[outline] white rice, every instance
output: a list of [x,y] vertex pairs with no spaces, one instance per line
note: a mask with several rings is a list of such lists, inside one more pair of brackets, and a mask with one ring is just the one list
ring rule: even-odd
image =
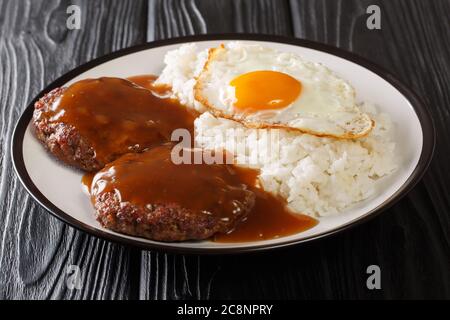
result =
[[[393,127],[388,115],[377,111],[373,105],[364,102],[360,108],[369,113],[377,124],[368,137],[356,140],[343,140],[319,137],[281,129],[250,129],[235,121],[215,117],[206,111],[195,121],[196,143],[205,149],[227,149],[233,153],[238,164],[260,169],[260,181],[265,190],[280,195],[287,200],[289,208],[294,211],[312,216],[326,216],[340,213],[347,207],[357,202],[369,198],[375,191],[376,181],[396,170],[395,144],[392,140],[393,134]],[[199,52],[195,45],[189,44],[168,53],[165,58],[166,67],[157,82],[171,85],[175,96],[180,102],[201,112],[205,111],[203,106],[194,99],[192,90],[195,83],[194,77],[200,72],[206,58],[206,51]],[[230,130],[239,136],[234,139],[226,139]],[[277,143],[273,144],[274,136]]]
[[193,88],[196,82],[195,78],[200,74],[207,59],[208,55],[207,50],[199,51],[195,44],[186,44],[175,50],[169,51],[164,58],[165,67],[161,74],[155,82],[155,84],[167,84],[171,86],[173,94],[172,98],[179,99],[180,103],[195,109],[200,112],[205,112],[205,107],[194,99],[194,95]]

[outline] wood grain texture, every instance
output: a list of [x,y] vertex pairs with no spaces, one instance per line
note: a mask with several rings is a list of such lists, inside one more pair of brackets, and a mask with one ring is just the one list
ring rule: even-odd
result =
[[[6,1],[0,1],[0,91],[1,96],[0,147],[1,153],[0,194],[0,298],[17,299],[71,298],[75,299],[126,298],[136,297],[138,282],[134,281],[133,274],[138,274],[140,252],[109,243],[70,228],[47,213],[35,203],[20,184],[13,171],[9,149],[13,127],[21,112],[30,100],[52,80],[80,64],[111,51],[145,41],[146,1],[23,1]],[[66,8],[71,4],[79,4],[82,14],[81,30],[71,30],[66,29]],[[80,266],[82,277],[82,290],[69,290],[65,283],[67,267],[72,264]]]
[[[223,0],[215,1],[202,0],[198,1],[187,0],[177,1],[149,0],[147,39],[150,41],[178,36],[207,33],[242,32],[276,34],[292,34],[288,2],[277,0],[251,1],[242,0],[234,1]],[[219,257],[193,256],[187,256],[150,252],[146,252],[142,254],[140,299],[181,299],[236,298],[247,290],[250,297],[260,297],[259,288],[242,279],[238,273],[232,270],[232,265],[227,261],[238,261],[234,259],[223,259]],[[248,276],[247,272],[240,275]]]
[[[450,0],[221,0],[96,0],[92,1],[0,0],[0,254],[0,298],[25,299],[109,299],[190,299],[273,298],[278,299],[341,298],[450,298],[450,171],[446,168],[450,160],[450,108],[450,69],[449,24]],[[182,35],[221,32],[244,32],[289,35],[331,44],[357,53],[385,67],[410,86],[425,100],[435,120],[438,137],[435,158],[423,181],[404,199],[387,212],[365,224],[328,239],[297,247],[266,253],[235,256],[211,256],[177,255],[136,250],[109,243],[70,228],[49,215],[28,196],[13,172],[9,150],[13,126],[28,102],[49,82],[77,65],[114,50],[142,42]],[[71,263],[80,266],[83,276],[82,290],[68,290],[65,284],[66,270]],[[65,26],[67,5],[80,4],[82,17],[82,30],[70,31]],[[382,273],[382,290],[369,291],[366,287],[366,267],[372,264],[380,265]],[[373,31],[366,29],[366,7],[375,3],[381,7],[382,29]]]
[[231,0],[216,0],[212,1],[206,0],[149,0],[148,23],[148,29],[147,38],[149,42],[156,39],[164,39],[172,37],[208,33],[216,33],[239,32],[272,34],[287,35],[292,34],[289,7],[288,2],[283,0]]
[[[358,53],[390,70],[401,78],[424,98],[437,121],[437,130],[446,137],[439,141],[435,160],[425,179],[406,198],[380,217],[347,232],[316,243],[272,253],[232,257],[212,257],[178,256],[152,253],[144,254],[141,269],[141,298],[190,298],[266,298],[285,299],[308,298],[442,298],[450,296],[449,204],[448,191],[450,178],[446,169],[448,161],[448,115],[449,105],[448,88],[449,62],[448,20],[443,18],[442,12],[449,12],[450,1],[422,1],[295,0],[291,1],[183,1],[150,1],[148,40],[208,32],[258,32],[272,34],[291,35],[337,46]],[[382,271],[382,290],[369,291],[366,287],[366,268],[372,264],[379,265]],[[372,4],[380,5],[382,15],[382,29],[371,31],[366,28],[366,7]]]
[[[412,0],[392,1],[375,1],[371,0],[357,1],[299,1],[291,0],[291,10],[295,36],[302,37],[337,46],[357,53],[375,62],[393,73],[424,99],[435,121],[437,133],[437,145],[434,159],[422,182],[402,201],[380,217],[372,224],[363,226],[359,229],[373,232],[374,237],[362,242],[352,231],[346,235],[357,244],[355,251],[366,251],[367,241],[372,241],[381,247],[377,255],[371,253],[387,276],[383,291],[386,297],[401,298],[450,297],[450,211],[449,194],[450,172],[447,168],[450,158],[449,148],[450,96],[449,86],[450,76],[450,48],[448,44],[450,39],[448,19],[443,19],[442,12],[450,12],[450,2],[445,0],[429,1]],[[381,30],[370,30],[366,27],[367,7],[374,4],[381,8]],[[345,259],[359,260],[358,254]]]

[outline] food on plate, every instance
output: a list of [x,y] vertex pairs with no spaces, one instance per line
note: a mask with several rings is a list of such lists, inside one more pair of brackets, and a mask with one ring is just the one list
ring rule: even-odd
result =
[[[208,238],[217,233],[226,233],[234,229],[237,224],[248,215],[254,205],[255,195],[244,182],[237,168],[232,165],[221,164],[175,164],[171,159],[172,144],[155,147],[140,154],[127,154],[108,164],[94,176],[91,186],[91,197],[97,212],[97,219],[105,227],[122,233],[164,241],[177,241]],[[202,152],[193,150],[185,152]]]
[[[36,103],[33,122],[37,136],[52,153],[65,162],[89,172],[84,178],[98,220],[103,227],[126,234],[161,241],[177,241],[211,239],[218,242],[241,242],[272,239],[297,233],[316,226],[318,218],[342,213],[346,208],[373,195],[377,188],[377,181],[395,171],[397,166],[393,127],[388,115],[377,112],[376,107],[366,102],[357,101],[355,91],[349,83],[321,64],[307,61],[297,55],[246,42],[230,42],[214,48],[199,50],[195,44],[187,44],[167,53],[164,60],[166,64],[160,76],[142,75],[126,79],[106,78],[81,80],[67,87],[54,89]],[[172,140],[177,129],[183,129],[190,134],[188,147]],[[206,152],[226,156],[227,164],[204,161]],[[184,152],[182,159],[203,159],[199,162],[176,162],[173,157],[175,150]]]
[[[318,221],[306,216],[294,214],[287,209],[284,200],[269,193],[260,188],[257,177],[259,171],[227,164],[176,164],[171,160],[172,144],[166,144],[142,153],[127,154],[108,164],[87,182],[93,204],[97,213],[97,220],[106,228],[131,235],[163,241],[176,241],[205,239],[215,235],[216,242],[233,242],[269,239],[302,231],[315,225]],[[193,149],[185,151],[193,154],[203,150]]]
[[[321,64],[307,61],[294,54],[284,53],[258,45],[249,45],[234,42],[210,49],[205,63],[203,54],[200,58],[204,68],[196,68],[196,80],[193,86],[193,97],[214,115],[242,122],[246,127],[259,128],[275,127],[290,129],[316,135],[350,139],[366,136],[372,129],[374,122],[368,115],[359,109],[355,101],[355,91],[351,85]],[[164,71],[163,78],[157,81],[164,81]]]
[[[258,178],[254,173],[260,173],[256,170],[251,170],[252,183],[247,182],[250,190],[254,192],[255,196],[255,205],[245,219],[242,220],[232,232],[215,234],[214,241],[219,242],[243,242],[263,240],[269,240],[302,232],[311,228],[318,224],[318,220],[312,217],[302,214],[295,213],[286,206],[286,201],[281,197],[268,192],[261,187]],[[245,173],[246,171],[241,166],[241,170]]]
[[66,88],[56,88],[47,94],[35,103],[35,108],[33,116],[33,122],[36,135],[55,156],[67,163],[89,171],[102,167],[95,158],[95,151],[89,142],[87,142],[73,126],[60,122],[54,122],[51,116],[53,105],[59,100],[65,89]]
[[[171,86],[172,96],[189,107],[203,113],[195,122],[196,142],[199,147],[210,149],[225,149],[233,153],[237,164],[260,169],[259,179],[264,189],[285,199],[289,208],[294,212],[317,217],[328,216],[341,213],[350,206],[373,195],[377,189],[377,181],[395,171],[397,167],[393,126],[387,114],[378,112],[376,107],[368,103],[358,102],[358,108],[362,114],[369,116],[376,124],[365,137],[349,139],[317,136],[283,128],[249,128],[246,122],[232,120],[217,116],[194,97],[196,83],[208,58],[208,49],[200,51],[195,44],[187,44],[167,53],[164,60],[166,65],[156,83]],[[263,56],[268,49],[258,45],[241,42],[230,42],[224,48],[233,48],[233,52],[240,51],[242,59],[234,61],[227,70],[239,70],[241,61],[246,61],[245,57],[253,56],[251,52],[260,52]],[[282,65],[295,65],[300,58],[290,53],[277,53],[275,63]],[[272,136],[278,136],[278,152],[270,152],[268,147]],[[318,64],[313,64],[314,68],[328,74],[328,70]],[[236,139],[225,139],[231,129],[236,133]],[[269,50],[271,56],[274,50]]]
[[37,137],[43,142],[52,153],[65,162],[86,171],[96,171],[119,156],[128,152],[139,152],[170,140],[173,130],[180,128],[186,128],[192,130],[196,113],[188,110],[172,99],[162,99],[148,90],[138,86],[127,80],[118,78],[83,79],[65,88],[58,88],[52,91],[36,102],[33,121]]
[[[196,141],[199,146],[206,149],[225,149],[234,154],[237,164],[260,169],[259,179],[264,189],[286,199],[288,208],[295,212],[317,217],[339,214],[346,208],[373,195],[377,189],[377,180],[395,171],[397,164],[395,156],[395,145],[392,141],[392,125],[386,114],[379,114],[369,105],[364,105],[364,109],[375,113],[370,114],[377,122],[377,126],[367,137],[356,140],[349,140],[320,137],[278,129],[257,129],[247,128],[238,122],[214,116],[207,112],[195,120]],[[229,129],[239,133],[237,140],[224,139]],[[270,150],[275,148],[270,142],[276,137],[276,153]]]

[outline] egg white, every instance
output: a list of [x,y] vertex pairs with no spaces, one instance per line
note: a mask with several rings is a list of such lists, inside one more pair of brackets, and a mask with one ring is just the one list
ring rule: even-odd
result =
[[[340,78],[329,69],[321,64],[303,60],[300,56],[290,53],[281,52],[259,45],[247,44],[240,42],[232,42],[209,50],[208,59],[194,86],[195,99],[199,101],[217,116],[228,118],[238,121],[249,127],[279,127],[288,128],[320,136],[328,136],[342,138],[357,138],[367,135],[373,127],[374,123],[367,114],[360,111],[355,101],[355,90],[348,82]],[[287,74],[301,82],[302,90],[298,98],[291,104],[283,109],[265,110],[249,113],[244,113],[234,107],[236,101],[235,88],[229,84],[235,78],[243,74],[259,70],[268,70],[280,72]]]

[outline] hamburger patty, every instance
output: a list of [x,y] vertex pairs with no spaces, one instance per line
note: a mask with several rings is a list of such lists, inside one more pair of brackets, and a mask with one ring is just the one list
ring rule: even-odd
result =
[[248,215],[255,202],[255,194],[247,188],[239,168],[230,165],[184,164],[176,165],[170,160],[172,145],[163,145],[142,153],[125,155],[107,165],[94,176],[90,190],[92,201],[97,213],[97,219],[104,227],[119,232],[161,241],[178,241],[208,238],[217,233],[226,233],[234,229],[237,224]]
[[121,155],[130,152],[141,152],[150,147],[157,146],[170,140],[172,132],[176,129],[183,128],[193,131],[193,122],[196,115],[174,100],[159,97],[151,91],[136,85],[128,80],[117,78],[100,78],[79,81],[66,88],[58,88],[45,95],[35,105],[33,119],[36,135],[53,154],[66,163],[90,172],[98,170]]
[[56,88],[47,94],[35,103],[35,108],[33,116],[33,122],[37,138],[43,142],[50,152],[62,161],[86,171],[94,171],[101,168],[105,165],[98,161],[95,156],[95,151],[91,144],[85,140],[75,128],[74,126],[61,122],[52,122],[47,115],[52,106],[64,92],[65,88]]
[[206,239],[217,233],[226,233],[234,229],[239,222],[245,218],[254,206],[256,193],[248,189],[256,175],[251,169],[251,179],[242,176],[240,169],[231,165],[184,164],[176,165],[171,159],[172,144],[167,144],[174,129],[184,128],[193,131],[193,122],[196,115],[173,100],[163,98],[124,79],[112,78],[81,80],[66,88],[54,89],[36,102],[33,119],[36,135],[53,154],[64,162],[88,172],[98,171],[89,187],[92,201],[99,223],[106,228],[119,232],[161,241],[176,241]]

